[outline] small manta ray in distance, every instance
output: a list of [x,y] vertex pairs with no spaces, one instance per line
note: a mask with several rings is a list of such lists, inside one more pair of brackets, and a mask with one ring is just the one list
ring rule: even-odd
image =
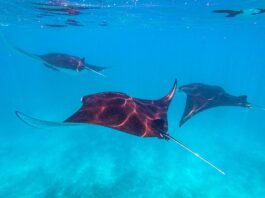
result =
[[[49,27],[58,28],[67,27],[67,25],[61,24],[46,24],[43,26]],[[21,50],[21,49],[20,48],[20,50]]]
[[224,174],[224,172],[196,153],[179,141],[173,137],[168,132],[168,127],[167,114],[168,108],[175,93],[177,86],[177,81],[176,81],[171,91],[165,96],[157,100],[147,100],[135,98],[123,93],[117,92],[106,92],[85,96],[81,98],[82,104],[81,108],[63,122],[53,122],[36,119],[16,110],[16,114],[20,120],[29,125],[35,127],[48,127],[65,126],[81,124],[95,124],[111,128],[130,134],[142,137],[155,137],[167,140],[171,139],[182,147],[187,150],[206,163],[214,168],[221,173]]
[[98,6],[95,5],[95,6],[88,4],[82,4],[66,2],[54,1],[56,2],[42,3],[32,3],[33,7],[34,8],[41,11],[51,13],[57,15],[67,15],[71,16],[83,14],[80,12],[83,10],[99,9],[102,7]]
[[80,9],[76,7],[68,7],[52,8],[39,7],[35,7],[33,8],[40,10],[45,12],[43,13],[48,13],[56,15],[68,15],[70,16],[79,15],[82,13],[78,10]]
[[67,19],[65,22],[65,24],[73,26],[79,26],[79,27],[83,26],[80,22],[74,19]]
[[222,13],[227,14],[226,17],[234,17],[241,14],[256,15],[265,13],[265,9],[263,8],[258,8],[256,9],[237,10],[213,10],[214,13]]
[[106,67],[102,67],[89,64],[86,63],[84,57],[82,58],[75,56],[67,54],[61,53],[51,53],[40,55],[32,54],[25,51],[19,48],[14,48],[14,49],[22,54],[26,55],[37,60],[40,60],[46,67],[56,71],[60,71],[60,69],[64,69],[73,70],[77,72],[79,72],[85,70],[89,70],[102,76],[105,76],[101,73],[101,71],[106,69]]
[[239,96],[235,96],[231,95],[225,91],[222,87],[218,86],[208,85],[201,83],[194,83],[190,84],[179,87],[180,92],[185,92],[187,95],[186,105],[181,120],[179,124],[180,127],[188,120],[193,116],[207,109],[208,109],[220,106],[237,106],[241,107],[250,108],[254,106],[260,108],[264,111],[264,108],[260,106],[252,104],[247,101],[247,96],[245,95]]
[[226,17],[234,17],[240,14],[243,14],[245,12],[242,10],[213,10],[214,13],[222,13],[227,14]]
[[7,41],[5,39],[1,34],[0,37],[2,36],[3,41],[5,42],[7,46],[16,52],[25,55],[41,62],[48,68],[49,68],[55,71],[66,70],[72,70],[78,72],[85,70],[88,70],[93,72],[99,75],[103,76],[105,75],[100,72],[106,69],[108,68],[106,67],[102,67],[89,64],[85,62],[85,58],[83,56],[83,58],[63,53],[49,53],[41,55],[33,54],[25,51],[12,45]]

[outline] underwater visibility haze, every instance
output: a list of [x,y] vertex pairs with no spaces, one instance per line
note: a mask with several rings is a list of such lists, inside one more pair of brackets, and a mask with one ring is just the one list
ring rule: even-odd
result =
[[1,55],[0,102],[0,197],[12,198],[59,197],[69,198],[84,197],[105,197],[214,198],[218,197],[237,198],[262,198],[265,193],[265,86],[265,44],[265,2],[256,0],[239,1],[195,0],[168,1],[164,0],[132,0],[128,1],[98,0],[0,0],[0,51]]

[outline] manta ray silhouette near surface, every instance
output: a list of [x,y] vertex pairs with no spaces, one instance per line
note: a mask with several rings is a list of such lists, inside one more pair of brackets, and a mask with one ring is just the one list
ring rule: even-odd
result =
[[214,13],[222,13],[227,14],[226,17],[234,17],[240,14],[243,14],[245,12],[242,10],[213,10]]
[[56,71],[59,71],[64,69],[68,70],[72,70],[78,72],[85,70],[89,70],[96,73],[100,75],[104,75],[100,72],[106,69],[106,67],[102,67],[89,64],[85,63],[85,58],[82,58],[75,56],[63,53],[50,53],[41,55],[33,54],[30,53],[23,50],[19,48],[15,47],[12,46],[12,49],[22,54],[32,58],[39,61],[43,63],[46,67]]
[[238,106],[247,108],[251,108],[252,106],[247,100],[247,96],[245,95],[239,96],[235,96],[231,95],[225,91],[222,87],[203,84],[201,83],[193,83],[191,84],[185,85],[180,87],[179,90],[186,93],[187,95],[186,105],[181,120],[179,124],[180,127],[188,120],[193,116],[207,109],[208,109],[220,106]]
[[102,7],[98,6],[89,4],[70,2],[60,1],[53,1],[55,2],[41,3],[31,3],[35,9],[42,11],[45,13],[48,13],[56,15],[66,15],[71,16],[76,15],[80,15],[83,10],[99,9]]
[[57,126],[63,126],[81,124],[95,124],[115,129],[123,132],[142,137],[155,137],[167,140],[171,139],[182,147],[190,152],[223,174],[225,173],[179,141],[168,134],[168,127],[167,114],[168,108],[175,93],[177,85],[175,81],[173,88],[167,95],[160,99],[156,100],[147,100],[135,98],[123,93],[117,92],[106,92],[85,96],[81,98],[82,104],[81,108],[63,122],[53,122],[45,121],[33,118],[16,110],[16,114],[20,120],[32,126],[38,127]]
[[[43,22],[43,27],[62,28],[72,26],[76,26],[81,27],[85,25],[75,19],[72,19],[73,16],[77,16],[83,14],[89,14],[87,11],[87,13],[84,11],[96,10],[101,9],[101,5],[92,5],[90,2],[89,4],[77,2],[61,1],[49,1],[47,2],[33,2],[31,3],[33,7],[37,12],[36,18],[37,17],[38,18],[38,22]],[[46,18],[44,17],[50,18],[50,20],[53,16],[56,20],[54,21],[58,21],[58,19],[64,19],[65,17],[64,23],[61,22],[53,23],[41,20],[40,19]]]
[[214,13],[221,13],[226,14],[226,17],[237,17],[235,16],[243,14],[256,15],[263,14],[265,13],[265,9],[263,8],[258,8],[256,9],[237,10],[226,9],[222,10],[213,10]]

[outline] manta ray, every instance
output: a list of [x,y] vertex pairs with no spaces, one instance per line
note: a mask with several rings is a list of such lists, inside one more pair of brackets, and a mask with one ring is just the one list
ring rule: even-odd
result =
[[35,9],[41,11],[45,13],[48,13],[56,15],[66,15],[71,16],[78,15],[82,14],[81,11],[86,10],[96,9],[100,9],[102,7],[98,6],[95,6],[87,4],[72,3],[68,2],[54,1],[56,2],[40,3],[31,3]]
[[84,58],[63,53],[49,53],[41,55],[33,54],[32,54],[21,49],[16,47],[12,46],[12,49],[21,54],[25,55],[41,62],[48,68],[49,68],[55,71],[66,70],[72,70],[78,72],[85,70],[88,70],[96,73],[100,75],[105,76],[100,72],[106,69],[106,67],[102,67],[89,64],[85,62],[85,58],[83,57]]
[[243,14],[245,12],[242,10],[213,10],[214,13],[222,13],[227,14],[226,17],[234,17],[240,14]]
[[18,111],[15,112],[19,119],[27,124],[35,127],[60,126],[64,126],[82,124],[94,124],[104,126],[110,128],[133,135],[143,137],[156,137],[160,139],[170,140],[170,139],[202,160],[223,174],[225,173],[179,141],[173,137],[168,132],[167,112],[172,99],[175,93],[177,85],[177,80],[170,92],[165,96],[157,100],[150,100],[135,98],[120,92],[104,92],[81,97],[82,106],[74,113],[62,122],[53,122],[36,119]]
[[187,95],[186,105],[181,120],[179,124],[180,127],[188,120],[192,117],[200,112],[204,111],[204,110],[220,106],[237,106],[241,107],[250,108],[252,107],[252,104],[247,101],[247,96],[245,95],[239,96],[235,96],[231,95],[225,91],[222,87],[213,85],[208,85],[201,83],[194,83],[190,84],[179,87],[180,92],[185,92]]
[[265,13],[265,9],[263,8],[255,8],[257,9],[253,9],[237,10],[232,10],[228,9],[224,10],[213,10],[214,13],[222,13],[227,14],[226,17],[234,17],[241,14],[252,15],[256,15],[263,14]]
[[108,68],[106,67],[102,67],[89,64],[85,62],[85,58],[83,56],[82,58],[77,56],[71,55],[64,53],[54,53],[40,54],[36,54],[30,53],[15,46],[8,42],[4,36],[4,35],[0,34],[0,38],[8,48],[20,54],[27,56],[44,64],[46,67],[55,71],[71,70],[77,72],[83,71],[84,70],[88,70],[98,74],[98,75],[105,76],[100,72],[102,71],[106,69]]
[[80,22],[74,19],[67,19],[65,22],[65,24],[73,26],[79,26],[79,27],[83,26]]

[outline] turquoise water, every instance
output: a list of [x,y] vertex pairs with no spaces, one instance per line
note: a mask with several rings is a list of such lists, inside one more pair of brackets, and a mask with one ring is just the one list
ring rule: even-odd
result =
[[[141,138],[111,129],[93,125],[69,127],[38,129],[27,126],[16,117],[14,111],[19,110],[35,117],[47,120],[61,121],[68,117],[81,106],[80,100],[82,96],[105,91],[119,91],[142,99],[155,99],[166,95],[172,86],[176,77],[181,85],[196,82],[219,85],[234,95],[247,94],[250,102],[265,106],[265,58],[264,53],[265,15],[252,15],[248,13],[254,8],[265,7],[265,3],[261,1],[245,1],[231,3],[224,1],[108,1],[78,2],[100,6],[102,9],[88,10],[78,16],[54,16],[50,18],[35,19],[39,12],[30,5],[31,1],[8,1],[0,0],[0,30],[9,42],[31,53],[42,54],[53,52],[62,52],[86,58],[87,63],[108,67],[103,77],[87,71],[78,74],[52,71],[43,66],[40,62],[14,52],[1,41],[0,48],[1,55],[0,102],[1,107],[0,120],[0,197],[144,197],[174,197],[180,198],[207,197],[248,198],[263,197],[265,193],[265,134],[265,112],[257,108],[247,109],[236,107],[221,107],[205,111],[192,118],[181,128],[177,127],[184,108],[186,96],[182,93],[176,93],[168,112],[169,133],[205,157],[224,171],[226,175],[222,175],[171,141],[166,141],[155,138]],[[245,9],[246,13],[233,18],[226,18],[224,14],[211,13],[216,9]],[[85,26],[80,27],[70,26],[59,28],[44,26],[48,23],[62,24],[67,18],[76,19]]]

